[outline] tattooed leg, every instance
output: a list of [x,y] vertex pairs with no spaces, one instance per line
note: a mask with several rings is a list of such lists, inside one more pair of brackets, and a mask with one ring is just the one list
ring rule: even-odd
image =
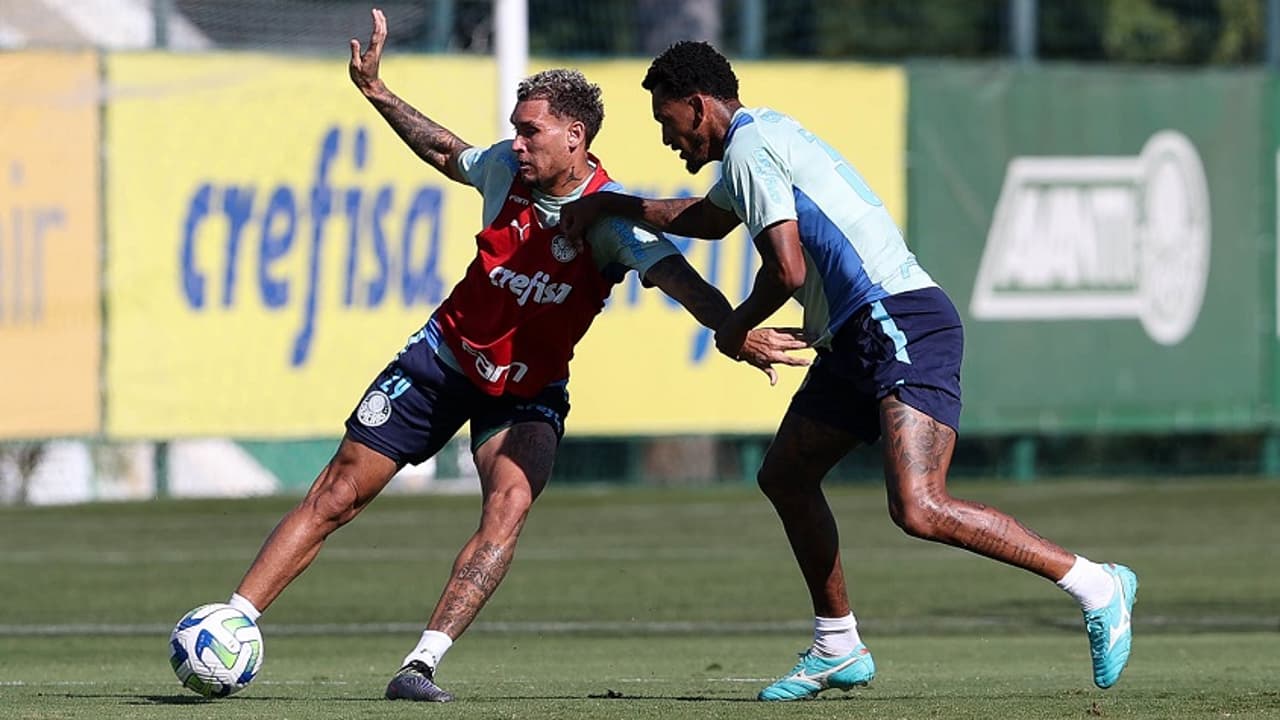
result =
[[851,612],[840,557],[837,525],[820,485],[827,472],[856,445],[856,440],[848,433],[788,411],[770,447],[758,475],[758,483],[778,514],[811,596],[816,616],[841,617]]
[[881,421],[884,438],[885,472],[890,513],[895,523],[910,535],[951,545],[1033,572],[1054,581],[1061,579],[1072,566],[1074,555],[1057,545],[1044,539],[1008,515],[992,507],[950,496],[946,489],[946,479],[956,439],[952,429],[902,402],[893,395],[881,401]]
[[455,639],[463,633],[496,590],[510,567],[518,538],[530,507],[549,479],[557,444],[554,431],[543,422],[518,423],[493,437],[478,449],[476,458],[483,494],[483,508],[480,526],[456,557],[451,576],[429,620],[428,629],[442,632]]

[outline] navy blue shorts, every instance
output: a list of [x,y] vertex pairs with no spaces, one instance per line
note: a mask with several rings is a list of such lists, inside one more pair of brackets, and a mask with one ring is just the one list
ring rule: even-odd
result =
[[491,396],[481,391],[463,374],[447,365],[427,342],[413,342],[376,377],[345,424],[348,437],[369,447],[400,464],[418,464],[435,455],[458,431],[469,419],[472,452],[499,431],[521,422],[542,422],[552,427],[558,439],[562,437],[569,406],[566,381],[549,385],[531,400],[511,395]]
[[880,435],[879,401],[889,395],[958,431],[961,403],[960,372],[963,349],[963,330],[958,312],[941,288],[927,288],[891,296],[858,309],[836,333],[829,350],[820,350],[799,390],[791,400],[790,412],[846,430],[868,445],[875,442]]

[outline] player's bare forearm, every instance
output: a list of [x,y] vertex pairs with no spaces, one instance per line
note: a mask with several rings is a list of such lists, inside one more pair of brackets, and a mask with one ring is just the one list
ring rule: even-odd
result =
[[595,216],[616,215],[645,224],[658,230],[681,236],[708,239],[721,239],[740,223],[735,215],[716,206],[705,198],[675,198],[655,199],[610,192],[592,194],[587,202],[594,205]]
[[380,77],[380,64],[388,34],[386,17],[381,10],[374,7],[371,11],[372,29],[368,47],[362,50],[359,40],[353,37],[349,43],[351,53],[348,71],[352,82],[379,112],[406,144],[426,162],[451,179],[465,183],[456,165],[456,155],[469,146],[452,133],[423,115],[388,89]]
[[446,128],[433,121],[397,96],[379,81],[377,84],[364,91],[365,96],[409,148],[430,165],[452,180],[466,183],[456,164],[457,155],[470,146]]
[[[717,350],[726,356],[736,360],[745,360],[761,367],[762,358],[751,356],[746,347],[749,333],[784,304],[790,295],[767,268],[762,268],[758,273],[751,292],[742,303],[731,311],[725,320],[716,330],[714,339]],[[770,374],[771,384],[776,382],[776,377]]]
[[730,318],[745,336],[746,331],[759,325],[769,318],[793,296],[794,288],[780,281],[776,272],[766,265],[758,271],[752,289],[746,299],[732,311]]
[[660,289],[670,297],[678,302],[703,326],[715,330],[724,322],[731,310],[730,304],[720,291],[705,281],[681,255],[671,255],[658,261],[645,273],[645,280]]
[[[720,291],[705,281],[681,255],[671,255],[655,263],[645,274],[645,280],[661,289],[680,304],[704,326],[718,333],[732,314],[731,306]],[[777,374],[771,366],[775,363],[790,365],[808,365],[808,360],[789,355],[790,351],[808,347],[798,331],[786,329],[752,329],[748,328],[737,343],[734,359],[746,362],[764,371],[773,386],[777,381]]]
[[705,198],[671,198],[667,199],[642,199],[643,215],[641,219],[645,222],[672,234],[688,237],[708,239],[721,239],[739,224],[739,220],[732,212],[723,210]]
[[807,269],[803,251],[799,238],[797,223],[793,220],[784,220],[769,226],[753,239],[761,256],[762,264],[749,295],[729,316],[716,333],[716,347],[727,356],[738,357],[749,332],[776,312],[804,283]]

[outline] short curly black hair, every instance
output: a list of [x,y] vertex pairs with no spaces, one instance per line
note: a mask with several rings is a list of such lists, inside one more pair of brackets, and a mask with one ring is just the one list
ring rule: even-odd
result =
[[708,43],[697,41],[681,41],[672,45],[653,60],[642,83],[643,88],[652,92],[660,92],[669,97],[682,98],[701,92],[723,100],[736,100],[738,96],[738,80],[726,58]]
[[558,117],[581,121],[585,127],[587,148],[601,129],[604,117],[604,110],[599,86],[588,81],[582,73],[576,70],[560,68],[542,71],[521,81],[517,90],[517,101],[543,99],[548,101],[548,109]]

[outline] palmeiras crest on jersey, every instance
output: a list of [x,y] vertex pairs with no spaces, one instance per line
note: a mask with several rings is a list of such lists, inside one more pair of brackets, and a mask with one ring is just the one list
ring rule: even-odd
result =
[[372,390],[364,397],[357,410],[356,415],[360,423],[369,427],[377,427],[386,423],[391,415],[391,402],[387,394],[378,390]]
[[551,251],[554,258],[558,261],[564,263],[572,261],[578,254],[578,249],[563,235],[558,234],[553,239],[551,245]]

